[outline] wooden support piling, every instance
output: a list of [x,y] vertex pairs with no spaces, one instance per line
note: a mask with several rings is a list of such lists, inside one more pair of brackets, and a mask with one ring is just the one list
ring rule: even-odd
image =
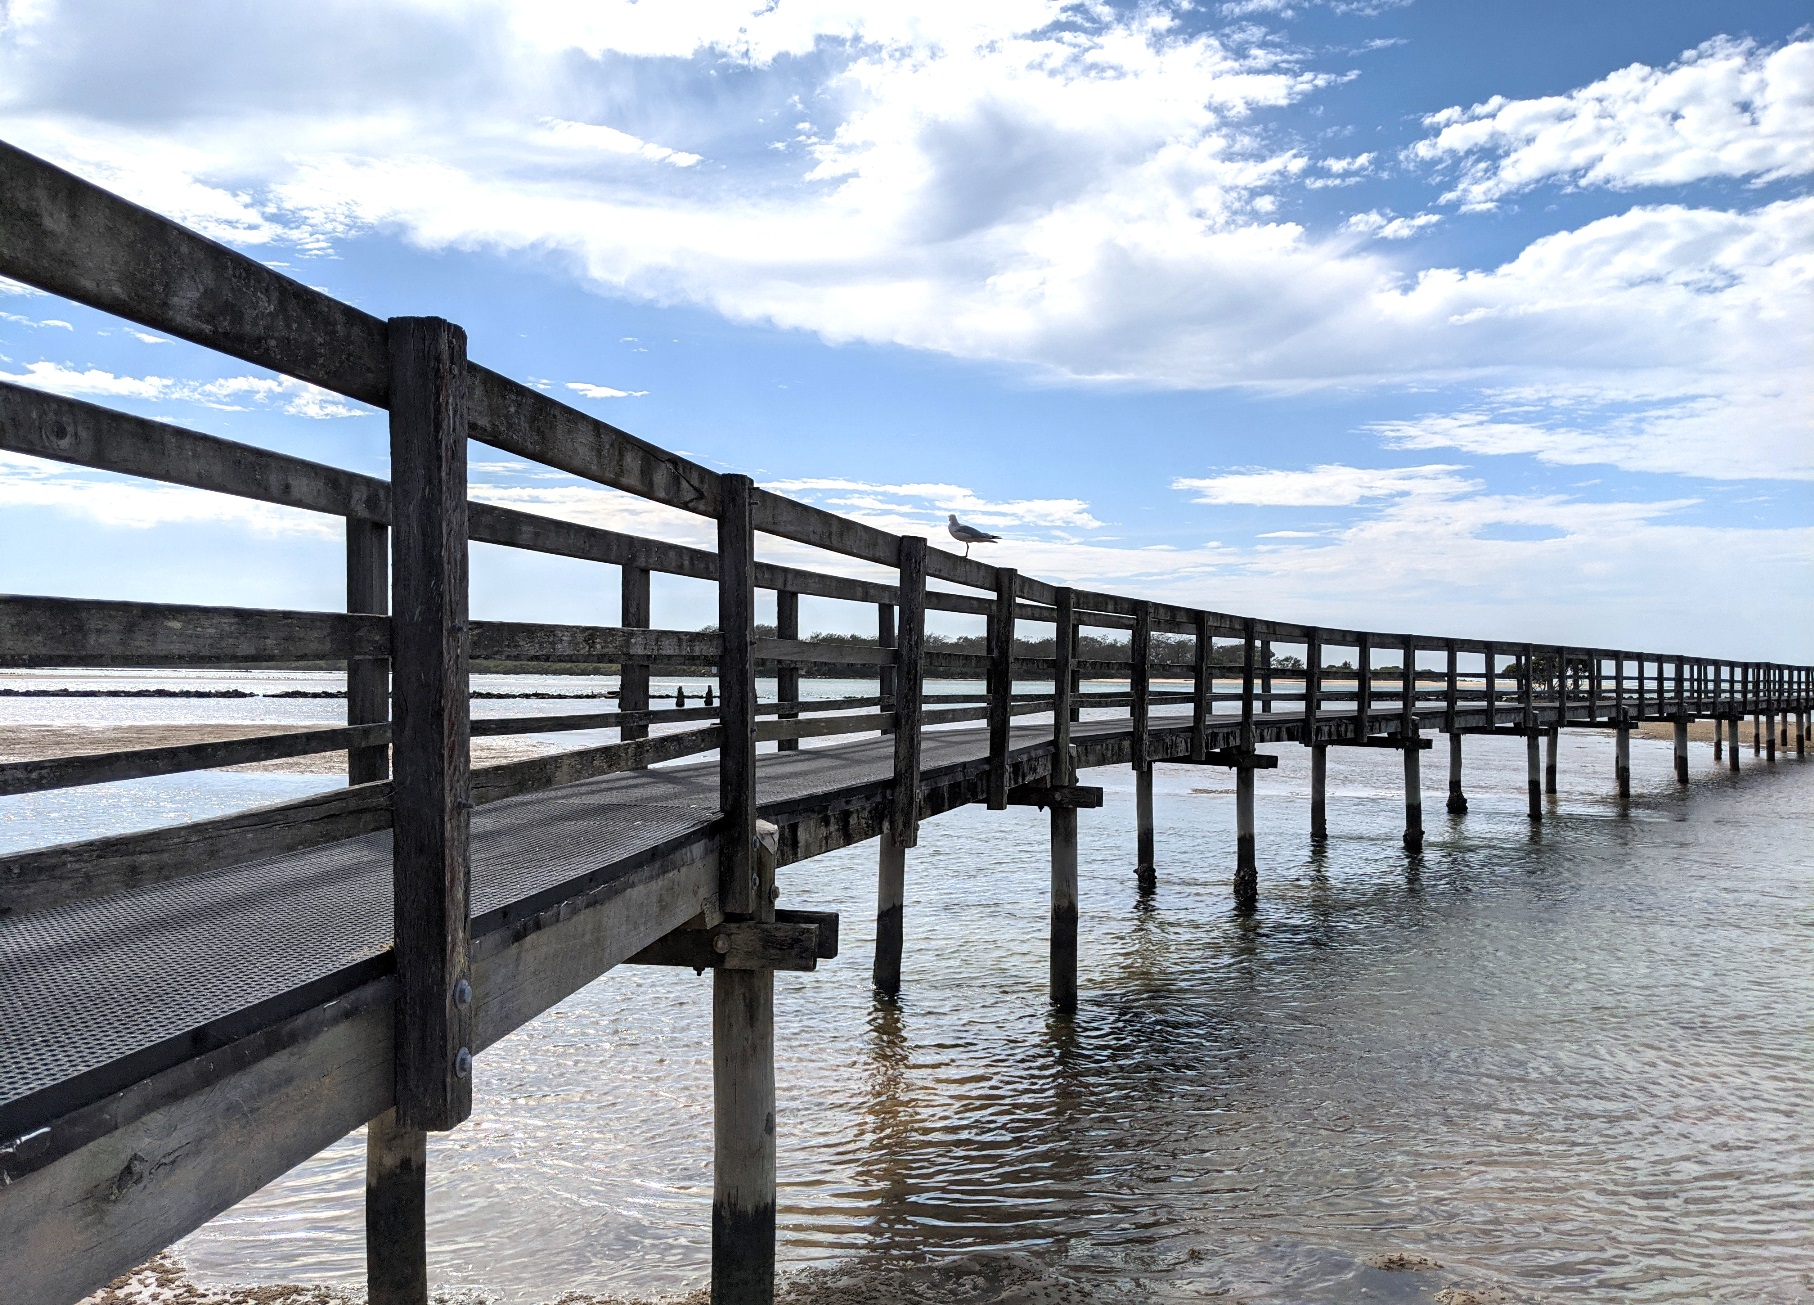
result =
[[1543,818],[1541,760],[1541,746],[1538,732],[1528,729],[1523,735],[1526,743],[1527,761],[1527,816],[1532,823],[1540,823]]
[[1631,796],[1630,751],[1630,722],[1622,715],[1616,727],[1615,766],[1619,799],[1623,803],[1629,803]]
[[1073,1010],[1077,1003],[1078,875],[1077,807],[1058,803],[1050,810],[1050,894],[1049,993],[1051,1003],[1060,1010]]
[[[1195,618],[1195,635],[1190,756],[1193,761],[1203,761],[1208,749],[1208,722],[1212,707],[1213,683],[1213,640],[1208,612],[1199,611]],[[1306,712],[1311,711],[1307,698]]]
[[1151,891],[1156,885],[1156,865],[1153,799],[1153,778],[1149,739],[1150,652],[1152,615],[1151,604],[1140,600],[1134,606],[1134,623],[1131,635],[1130,705],[1131,763],[1135,773],[1137,833],[1137,882],[1141,891]]
[[[1233,889],[1237,911],[1249,912],[1257,908],[1257,860],[1255,842],[1254,780],[1255,767],[1243,763],[1236,768],[1236,809],[1237,861]],[[1244,760],[1251,757],[1255,750],[1254,705],[1256,644],[1253,620],[1244,622],[1243,639],[1242,695],[1239,752]]]
[[398,1124],[395,1109],[389,1109],[368,1123],[365,1189],[365,1226],[368,1305],[425,1305],[429,1298],[426,1231],[426,1131]]
[[877,895],[876,939],[871,980],[877,993],[888,998],[897,997],[900,989],[902,961],[904,949],[904,877],[906,848],[897,841],[891,826],[885,828],[879,841]]
[[1735,774],[1741,771],[1740,756],[1741,717],[1735,714],[1727,718],[1728,763],[1730,772]]
[[1422,852],[1424,837],[1420,765],[1421,750],[1415,746],[1402,749],[1404,760],[1405,784],[1405,826],[1403,840],[1407,852],[1414,855]]
[[1451,814],[1465,814],[1469,808],[1463,786],[1463,736],[1458,730],[1449,734],[1449,760],[1447,810]]
[[1725,722],[1722,717],[1715,715],[1712,720],[1713,730],[1713,755],[1716,763],[1723,761]]
[[713,969],[713,1074],[714,1086],[711,1305],[771,1305],[774,1298],[775,1236],[775,1087],[773,1025],[773,969]]
[[[780,640],[796,640],[800,638],[799,615],[799,593],[780,589],[776,594],[776,637]],[[778,701],[786,703],[799,702],[800,669],[798,665],[782,663],[776,673]],[[797,751],[800,746],[799,738],[784,738],[777,741],[778,751]],[[798,719],[798,710],[784,710],[778,713],[778,718],[784,720]],[[885,711],[889,706],[885,701],[882,706]]]
[[1776,719],[1774,710],[1767,710],[1764,716],[1765,750],[1767,762],[1773,764],[1776,759]]
[[[626,563],[621,566],[620,587],[620,624],[625,628],[643,629],[652,626],[651,573],[647,567]],[[651,670],[648,662],[625,662],[619,664],[619,709],[625,712],[645,712],[649,710]],[[650,736],[647,724],[628,724],[620,728],[620,739],[624,741],[642,740]]]
[[1314,843],[1325,841],[1327,837],[1326,814],[1327,766],[1328,744],[1317,743],[1312,745],[1311,760],[1310,836]]
[[[897,649],[896,617],[896,607],[892,604],[877,604],[877,646],[884,649]],[[897,667],[891,664],[884,664],[880,669],[878,679],[880,707],[883,712],[893,712],[898,674]]]
[[1362,631],[1358,637],[1357,656],[1358,665],[1353,738],[1363,738],[1371,733],[1372,712],[1371,707],[1372,680],[1371,667],[1371,635]]
[[1322,638],[1320,630],[1313,628],[1307,633],[1304,688],[1304,724],[1300,736],[1301,741],[1307,746],[1315,748],[1322,681]]
[[1673,751],[1675,776],[1679,784],[1689,784],[1689,721],[1685,715],[1678,715],[1674,721]]
[[1555,796],[1558,792],[1558,757],[1560,726],[1552,724],[1544,731],[1545,743],[1544,788],[1546,795]]

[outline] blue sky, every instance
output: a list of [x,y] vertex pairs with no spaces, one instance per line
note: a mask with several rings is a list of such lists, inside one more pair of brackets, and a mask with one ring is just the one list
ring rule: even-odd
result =
[[[988,557],[1050,578],[1307,621],[1804,660],[1814,631],[1814,195],[1814,33],[1807,4],[1527,4],[1266,0],[1174,5],[743,3],[190,3],[180,6],[0,0],[0,135],[381,315],[436,312],[466,326],[474,357],[655,441],[892,529],[938,534],[948,510],[1005,536]],[[320,520],[0,455],[0,588],[14,591],[331,608],[341,602],[337,536]],[[383,416],[50,298],[0,292],[0,375],[361,470],[384,471]],[[478,615],[615,620],[614,574],[480,547],[473,563]],[[474,496],[674,538],[706,539],[702,524],[474,448]],[[712,619],[706,589],[678,582],[656,592],[657,623],[685,627]],[[847,626],[853,614],[808,606],[806,625]]]

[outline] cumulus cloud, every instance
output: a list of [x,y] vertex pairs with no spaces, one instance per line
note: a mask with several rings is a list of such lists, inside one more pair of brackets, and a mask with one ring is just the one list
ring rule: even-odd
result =
[[645,397],[649,391],[629,391],[607,386],[581,382],[567,382],[566,388],[588,398],[599,399],[608,399],[630,397]]
[[[1305,102],[1330,81],[1278,44],[1203,29],[1184,9],[1071,6],[1049,0],[885,6],[709,0],[689,6],[539,0],[446,7],[326,0],[210,10],[205,40],[188,10],[100,22],[77,0],[55,0],[17,19],[0,38],[0,133],[227,241],[324,253],[355,234],[392,232],[425,247],[544,253],[609,293],[705,306],[733,319],[1020,365],[1057,380],[1176,387],[1471,386],[1526,395],[1517,423],[1548,431],[1593,427],[1605,437],[1574,442],[1627,466],[1749,476],[1779,474],[1784,448],[1808,447],[1814,200],[1786,199],[1744,211],[1650,204],[1543,237],[1493,267],[1419,266],[1402,241],[1438,219],[1370,211],[1323,235],[1277,216],[1287,188],[1363,175],[1368,154],[1314,162],[1256,125],[1263,112]],[[1765,178],[1807,160],[1806,40],[1771,50],[1723,40],[1666,69],[1629,69],[1567,96],[1451,111],[1417,159],[1462,161],[1483,197],[1546,175],[1619,186],[1687,166]],[[285,49],[283,66],[214,57],[219,49]],[[1650,414],[1619,429],[1594,425],[1623,404]],[[726,109],[728,69],[747,98]],[[1578,155],[1551,146],[1580,136],[1591,144]],[[1485,412],[1474,395],[1450,415]],[[1652,144],[1671,104],[1666,147]],[[1696,453],[1703,431],[1728,433]]]
[[1173,489],[1189,491],[1194,502],[1210,505],[1303,506],[1350,506],[1373,500],[1414,496],[1450,497],[1478,488],[1479,482],[1459,477],[1462,467],[1438,464],[1401,468],[1360,468],[1330,463],[1303,471],[1272,469],[1248,469],[1205,478],[1174,478]]
[[1548,181],[1616,188],[1681,184],[1716,177],[1772,180],[1814,172],[1814,41],[1803,39],[1766,49],[1752,41],[1721,36],[1702,44],[1665,69],[1635,64],[1565,95],[1519,100],[1496,97],[1468,108],[1453,107],[1425,119],[1438,132],[1411,149],[1415,159],[1464,161],[1462,180],[1445,199],[1480,207]]
[[772,481],[769,488],[869,519],[887,529],[917,531],[930,522],[942,529],[946,514],[955,513],[978,526],[1096,530],[1104,524],[1091,515],[1087,502],[1077,499],[989,500],[962,486],[939,483],[884,484],[836,478],[809,478]]
[[251,406],[270,407],[291,415],[314,419],[328,419],[357,416],[368,411],[335,394],[294,378],[234,376],[205,381],[181,380],[157,376],[126,376],[95,368],[78,369],[41,360],[28,364],[22,373],[0,372],[0,380],[71,397],[131,399],[146,401],[191,403],[222,411],[242,411]]

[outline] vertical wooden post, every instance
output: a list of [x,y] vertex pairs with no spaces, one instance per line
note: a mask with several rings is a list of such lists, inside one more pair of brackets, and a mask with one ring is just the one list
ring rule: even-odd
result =
[[1405,636],[1402,647],[1403,654],[1400,734],[1403,745],[1405,788],[1405,821],[1403,843],[1407,852],[1414,855],[1421,852],[1424,839],[1422,812],[1421,779],[1420,722],[1416,712],[1416,650],[1414,637]]
[[1630,755],[1630,722],[1622,716],[1616,728],[1615,765],[1619,799],[1623,803],[1629,802],[1631,794]]
[[[711,1305],[771,1305],[774,1295],[776,1178],[775,1159],[776,1136],[772,969],[713,970],[714,1185],[712,1215]],[[764,850],[752,857],[762,878],[773,879],[773,854]],[[760,916],[772,919],[772,904],[764,903]]]
[[1273,692],[1273,665],[1272,646],[1270,641],[1261,641],[1259,659],[1261,679],[1261,698],[1260,711],[1264,714],[1270,714],[1273,710],[1272,696]]
[[1521,650],[1519,671],[1521,727],[1526,741],[1527,763],[1528,818],[1534,822],[1542,822],[1542,785],[1540,743],[1535,718],[1534,689],[1534,648],[1527,643]]
[[1449,766],[1447,811],[1452,814],[1466,814],[1468,807],[1463,786],[1463,735],[1458,731],[1449,733]]
[[[891,604],[877,604],[877,636],[878,648],[893,648],[897,647],[896,622],[896,607]],[[896,690],[897,667],[891,665],[880,668],[878,679],[879,683],[880,710],[885,713],[892,712]]]
[[1015,612],[1017,572],[1009,567],[996,570],[996,595],[993,610],[988,620],[988,644],[990,660],[988,696],[989,755],[987,781],[987,809],[1006,810],[1008,785],[1008,754],[1011,728],[1012,662],[1016,623]]
[[[347,612],[385,615],[389,609],[389,529],[383,523],[351,518],[346,520]],[[347,698],[346,720],[349,725],[381,723],[389,719],[389,658],[355,658],[346,662]],[[356,784],[385,780],[390,774],[388,747],[381,744],[348,750],[348,783]]]
[[[799,615],[799,593],[779,589],[776,593],[776,635],[779,640],[798,640],[800,636]],[[797,663],[781,663],[777,670],[777,698],[784,703],[799,702],[800,671]],[[798,751],[801,743],[795,738],[778,740],[776,748],[780,751]],[[782,709],[777,714],[780,720],[793,720],[799,717],[798,709]]]
[[[1052,1004],[1061,1010],[1074,1010],[1077,1000],[1077,941],[1078,919],[1077,808],[1061,804],[1050,809],[1050,848],[1049,994]],[[1050,782],[1056,786],[1074,784],[1076,779],[1070,745],[1071,651],[1075,628],[1074,595],[1070,588],[1060,588],[1056,594],[1054,625],[1054,739]]]
[[893,839],[902,849],[917,846],[920,797],[921,718],[924,674],[926,539],[903,535],[898,544],[899,617],[894,740],[894,790],[890,828]]
[[1689,722],[1686,714],[1678,714],[1674,721],[1674,764],[1676,780],[1680,784],[1689,784]]
[[[648,568],[626,563],[620,568],[621,624],[624,628],[648,628],[652,625],[651,574]],[[622,712],[647,712],[650,708],[650,666],[646,663],[632,664],[620,663],[618,704]],[[649,736],[649,726],[639,724],[620,727],[620,738],[625,741],[645,739]]]
[[1242,698],[1239,752],[1236,768],[1236,798],[1237,862],[1233,888],[1237,911],[1248,912],[1257,908],[1257,861],[1255,844],[1254,769],[1251,761],[1256,749],[1254,710],[1256,644],[1253,619],[1243,622]]
[[1195,615],[1195,637],[1190,755],[1193,761],[1201,762],[1206,758],[1208,745],[1208,722],[1213,706],[1213,638],[1210,632],[1210,621],[1208,612],[1198,611]]
[[1310,835],[1313,842],[1321,842],[1327,839],[1326,814],[1327,763],[1328,744],[1317,743],[1312,746],[1311,763]]
[[876,941],[872,969],[872,983],[876,992],[887,998],[895,998],[900,991],[902,962],[904,951],[904,879],[906,848],[897,842],[891,822],[879,838]]
[[466,1119],[471,1109],[471,999],[469,949],[469,709],[466,454],[467,422],[465,332],[436,318],[394,318],[389,322],[390,418],[395,564],[393,585],[394,727],[393,885],[397,979],[396,1110],[399,1127],[443,1131]]
[[1129,679],[1131,700],[1130,710],[1132,766],[1135,774],[1137,833],[1137,883],[1143,891],[1150,891],[1156,884],[1156,864],[1151,761],[1149,749],[1149,719],[1151,606],[1143,601],[1135,604],[1134,625],[1130,640],[1131,666]]
[[1559,725],[1552,724],[1544,731],[1545,741],[1544,792],[1553,796],[1558,794],[1558,773]]
[[1456,731],[1459,696],[1459,654],[1456,640],[1446,640],[1446,658],[1444,731],[1452,734]]
[[365,1225],[369,1305],[425,1305],[428,1300],[426,1221],[426,1131],[398,1124],[395,1110],[391,1108],[368,1124],[365,1199]]
[[1495,645],[1488,643],[1486,647],[1484,673],[1487,726],[1489,730],[1496,729],[1498,725],[1498,692],[1497,687],[1498,653]]
[[1357,651],[1358,664],[1355,715],[1355,738],[1365,738],[1371,734],[1372,707],[1371,700],[1371,635],[1364,632],[1359,635]]
[[1730,692],[1726,715],[1727,727],[1728,761],[1730,771],[1737,774],[1740,770],[1740,736],[1743,705],[1743,689],[1742,668],[1737,664],[1728,664],[1727,681]]
[[753,483],[747,475],[721,474],[717,537],[720,575],[718,590],[719,630],[721,645],[719,664],[721,742],[719,756],[720,811],[723,823],[719,854],[720,906],[726,915],[748,917],[770,904],[759,901],[755,849],[756,796],[755,787],[754,544],[752,501]]
[[1306,646],[1306,661],[1304,685],[1304,717],[1302,739],[1306,746],[1314,746],[1318,722],[1322,676],[1322,642],[1320,629],[1312,629],[1309,633]]
[[1712,717],[1713,731],[1713,751],[1716,764],[1723,761],[1723,739],[1725,723],[1722,717],[1716,714]]
[[1592,654],[1588,688],[1588,715],[1590,721],[1597,721],[1599,717],[1599,705],[1601,694],[1602,660],[1600,650],[1594,650]]

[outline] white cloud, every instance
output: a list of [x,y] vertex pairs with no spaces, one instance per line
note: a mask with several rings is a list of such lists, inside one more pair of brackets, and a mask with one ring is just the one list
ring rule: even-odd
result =
[[988,500],[961,486],[939,483],[882,484],[837,478],[776,480],[766,486],[778,492],[798,496],[879,523],[885,520],[897,523],[883,528],[918,532],[930,524],[942,532],[947,514],[957,513],[968,523],[991,528],[1074,529],[1096,530],[1104,524],[1091,515],[1087,502],[1078,499]]
[[1408,238],[1420,230],[1436,224],[1442,220],[1440,214],[1424,213],[1407,218],[1391,216],[1390,211],[1372,210],[1351,215],[1344,224],[1347,230],[1373,235],[1380,239],[1396,240]]
[[220,524],[244,527],[262,535],[340,539],[345,531],[338,518],[185,487],[156,484],[77,469],[29,456],[0,452],[0,506],[15,508],[46,508],[78,515],[107,526],[142,530],[167,525]]
[[1617,188],[1681,184],[1716,177],[1775,179],[1814,172],[1814,40],[1800,39],[1769,50],[1752,41],[1721,36],[1702,44],[1665,69],[1634,64],[1569,94],[1517,101],[1496,97],[1467,109],[1453,107],[1426,120],[1438,133],[1413,147],[1412,156],[1424,160],[1466,159],[1462,181],[1446,199],[1479,207],[1548,181]]
[[1462,467],[1438,464],[1401,468],[1360,468],[1330,463],[1304,471],[1269,469],[1242,470],[1208,478],[1176,478],[1171,488],[1191,492],[1193,502],[1210,505],[1303,506],[1352,506],[1368,501],[1409,496],[1451,497],[1479,488],[1479,482],[1459,477]]
[[608,399],[628,397],[645,397],[649,391],[628,391],[607,386],[578,382],[568,382],[565,387],[588,398],[599,399]]
[[71,397],[120,398],[146,401],[191,403],[218,410],[241,411],[252,405],[275,407],[286,414],[315,419],[328,419],[363,415],[367,410],[335,394],[292,378],[226,377],[208,381],[180,380],[156,376],[137,377],[120,375],[97,368],[79,370],[64,365],[41,361],[28,364],[22,373],[0,372],[0,380]]
[[[717,0],[686,6],[529,0],[444,7],[325,0],[214,12],[210,49],[262,48],[280,31],[291,56],[281,76],[219,57],[195,86],[166,72],[187,31],[182,15],[96,26],[61,4],[0,37],[0,133],[226,240],[324,251],[344,236],[382,230],[429,248],[547,253],[595,288],[657,302],[703,305],[732,319],[1021,365],[1058,380],[1184,387],[1470,386],[1527,395],[1522,423],[1545,430],[1589,426],[1621,404],[1640,404],[1651,419],[1576,445],[1642,468],[1715,467],[1699,474],[1773,475],[1808,438],[1814,200],[1791,199],[1745,211],[1651,205],[1543,237],[1498,267],[1422,267],[1392,242],[1430,227],[1437,215],[1362,214],[1326,238],[1272,215],[1286,187],[1358,176],[1366,154],[1315,163],[1257,128],[1258,111],[1302,102],[1327,83],[1275,47],[1189,29],[1166,9],[1067,8],[1054,0],[881,6],[834,0],[773,6]],[[1650,78],[1647,106],[1681,96],[1706,151],[1762,177],[1794,157],[1805,40],[1769,53],[1729,42]],[[1441,127],[1487,132],[1479,157],[1510,159],[1517,113],[1459,118]],[[1707,115],[1699,79],[1759,88],[1743,114]],[[103,90],[157,74],[161,110],[119,109]],[[769,111],[749,118],[723,108],[729,68]],[[1604,150],[1600,177],[1649,176],[1630,151]],[[1577,93],[1577,106],[1618,102],[1613,77]],[[765,145],[799,121],[809,134],[780,156]],[[1695,454],[1697,432],[1724,428],[1728,436]]]

